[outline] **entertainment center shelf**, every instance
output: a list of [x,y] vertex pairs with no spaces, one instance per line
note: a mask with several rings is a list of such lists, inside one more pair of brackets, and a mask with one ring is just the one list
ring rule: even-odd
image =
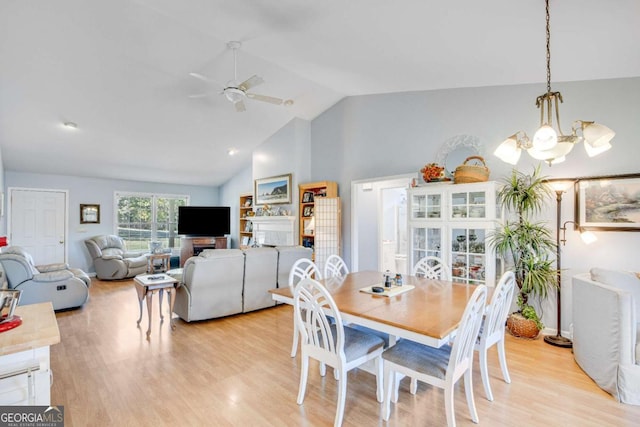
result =
[[205,237],[199,236],[197,237],[181,237],[180,267],[183,267],[187,259],[198,254],[203,250],[208,249],[225,249],[228,247],[227,242],[227,237]]

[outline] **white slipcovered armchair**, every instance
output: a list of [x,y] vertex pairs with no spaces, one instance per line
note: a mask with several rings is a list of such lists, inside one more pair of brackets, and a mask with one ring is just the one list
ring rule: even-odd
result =
[[32,256],[19,246],[12,246],[3,249],[0,255],[0,263],[6,275],[8,285],[10,289],[22,290],[19,305],[32,304],[51,301],[54,310],[58,310],[82,306],[88,300],[89,294],[90,279],[82,270],[69,268],[66,263],[60,263],[35,266]]
[[622,271],[593,268],[589,273],[573,276],[572,300],[573,316],[573,351],[576,362],[600,387],[621,402],[640,406],[640,347],[638,339],[638,321],[640,317],[640,280],[635,273]]
[[93,261],[97,277],[102,280],[115,280],[133,277],[146,272],[148,260],[147,254],[143,251],[127,251],[123,239],[115,235],[101,235],[85,240],[85,244]]

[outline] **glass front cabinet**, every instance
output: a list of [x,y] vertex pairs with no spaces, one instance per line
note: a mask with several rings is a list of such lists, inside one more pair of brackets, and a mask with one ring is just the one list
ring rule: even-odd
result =
[[501,266],[487,242],[491,230],[495,228],[496,220],[500,220],[500,209],[496,202],[497,182],[491,182],[465,184],[435,183],[408,189],[410,207],[409,230],[410,241],[408,257],[410,269],[422,258],[429,255],[439,257],[449,266],[453,281],[474,284],[484,284],[495,286],[497,272],[501,272]]

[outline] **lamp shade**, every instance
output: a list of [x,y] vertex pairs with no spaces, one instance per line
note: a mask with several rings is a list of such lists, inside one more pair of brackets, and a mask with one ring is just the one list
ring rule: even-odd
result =
[[593,243],[598,240],[597,239],[596,235],[590,231],[583,231],[579,234],[582,240],[585,244],[589,244]]
[[306,234],[314,234],[315,226],[315,217],[311,217],[311,218],[307,224],[305,224],[304,230]]
[[567,190],[573,185],[575,181],[573,180],[551,180],[550,179],[549,184],[553,189],[555,191],[565,192]]
[[589,157],[593,157],[598,155],[612,148],[611,144],[608,142],[605,144],[595,147],[587,143],[586,139],[584,145],[584,146],[587,153]]
[[494,152],[494,156],[495,155],[503,161],[510,164],[515,165],[518,161],[521,155],[521,149],[518,145],[517,138],[517,134],[515,134],[503,141]]
[[565,156],[573,149],[574,143],[570,142],[558,142],[552,149],[546,150],[539,150],[534,147],[527,150],[530,155],[534,158],[540,160],[549,161],[552,163],[559,163],[563,161]]
[[547,124],[543,124],[536,132],[534,135],[532,144],[535,149],[539,151],[549,150],[556,146],[558,140],[557,133],[552,127]]
[[607,145],[615,135],[615,132],[606,126],[597,123],[591,122],[582,122],[583,131],[583,135],[586,145],[589,145],[594,148]]

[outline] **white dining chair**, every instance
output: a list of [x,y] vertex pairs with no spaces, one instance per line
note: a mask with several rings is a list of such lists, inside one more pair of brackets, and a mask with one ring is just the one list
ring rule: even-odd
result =
[[325,263],[324,272],[324,279],[335,277],[343,277],[349,273],[349,269],[343,259],[339,255],[333,254],[327,258]]
[[[433,256],[425,256],[418,261],[414,266],[411,275],[431,279],[451,280],[451,276],[449,268],[443,262],[439,257]],[[417,379],[412,378],[410,386],[410,390],[411,394],[415,394],[417,391]]]
[[376,397],[378,402],[383,402],[383,386],[382,355],[384,343],[379,337],[356,330],[343,325],[341,314],[327,289],[314,279],[305,278],[295,286],[293,295],[294,303],[294,317],[301,334],[301,373],[297,403],[302,404],[305,397],[306,386],[308,378],[309,358],[313,358],[324,364],[331,366],[337,374],[338,392],[338,398],[334,426],[341,426],[343,418],[346,398],[347,376],[348,371],[371,360],[375,362],[376,374]]
[[425,256],[415,264],[412,271],[412,275],[422,277],[433,279],[451,280],[451,274],[449,269],[438,256]]
[[391,400],[397,401],[398,388],[397,374],[403,374],[443,389],[445,396],[445,408],[447,423],[449,427],[455,426],[454,399],[454,387],[459,378],[464,375],[464,387],[468,406],[473,422],[478,423],[478,417],[473,396],[472,375],[472,366],[475,342],[477,337],[485,309],[487,290],[486,285],[479,285],[475,289],[464,310],[453,344],[437,348],[431,347],[408,340],[402,340],[383,352],[384,370],[384,381],[385,391],[383,409],[383,420],[389,420]]
[[506,383],[511,383],[511,381],[507,367],[504,340],[505,342],[505,323],[512,303],[515,287],[515,276],[513,272],[509,271],[504,273],[495,289],[490,303],[487,309],[478,338],[475,345],[475,350],[479,352],[479,360],[482,379],[487,399],[493,402],[493,396],[490,385],[487,362],[487,349],[496,344],[503,377]]
[[[288,285],[293,295],[294,288],[297,283],[303,279],[311,277],[321,281],[322,277],[320,271],[316,264],[311,260],[307,258],[301,258],[294,263],[290,271],[288,279]],[[295,357],[297,353],[299,338],[299,332],[294,318],[294,327],[293,340],[291,352],[291,357]]]

